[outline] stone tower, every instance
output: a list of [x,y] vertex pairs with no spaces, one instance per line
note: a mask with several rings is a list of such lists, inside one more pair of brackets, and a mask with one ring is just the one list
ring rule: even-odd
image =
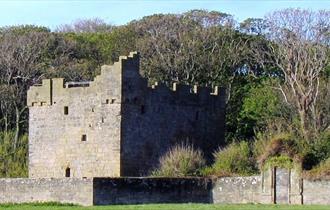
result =
[[217,88],[211,89],[202,87],[173,84],[173,89],[161,84],[148,86],[146,79],[139,75],[139,54],[134,52],[127,56],[120,56],[119,61],[110,66],[106,65],[101,67],[101,74],[96,76],[92,82],[64,83],[62,78],[45,79],[40,86],[33,86],[29,89],[27,103],[29,107],[29,176],[33,178],[40,177],[103,177],[136,176],[148,174],[153,167],[157,166],[159,157],[164,154],[171,146],[187,139],[206,154],[211,154],[218,146],[222,144],[224,139],[225,95],[224,91]]

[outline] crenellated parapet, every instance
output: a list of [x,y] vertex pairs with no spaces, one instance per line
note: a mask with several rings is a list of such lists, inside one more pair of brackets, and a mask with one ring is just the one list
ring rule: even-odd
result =
[[31,86],[27,94],[27,104],[29,107],[34,106],[39,106],[48,105],[48,106],[52,104],[52,80],[50,79],[44,79],[43,81],[42,79],[42,84],[38,86]]
[[[150,94],[156,97],[159,96],[168,99],[168,103],[188,105],[186,104],[194,104],[198,105],[207,104],[212,105],[212,103],[216,102],[216,104],[224,105],[225,89],[220,87],[216,86],[212,88],[208,87],[197,86],[197,85],[192,86],[181,84],[175,83],[177,82],[172,83],[171,88],[162,83],[156,82],[148,88]],[[223,108],[223,106],[220,107]]]
[[175,83],[173,83],[172,86],[172,91],[185,94],[195,94],[197,95],[202,94],[202,95],[206,94],[216,96],[218,95],[218,86],[216,86],[213,88],[206,87],[202,87],[197,85],[192,86],[179,84]]
[[35,106],[51,106],[53,103],[53,98],[55,93],[57,94],[61,94],[64,88],[64,79],[62,78],[54,78],[52,79],[44,79],[42,80],[42,84],[40,85],[31,86],[27,93],[27,103],[28,107]]
[[123,96],[126,100],[122,102],[141,99],[148,100],[148,97],[153,97],[149,100],[153,100],[165,102],[163,98],[167,98],[168,103],[179,104],[199,104],[197,105],[206,104],[223,104],[225,92],[223,88],[216,86],[212,88],[206,87],[201,87],[196,85],[192,86],[182,84],[174,83],[169,87],[161,83],[157,82],[150,86],[148,86],[146,81],[139,73],[139,60],[140,56],[138,52],[132,52],[127,56],[120,56],[118,61],[111,65],[105,65],[101,67],[101,74],[96,76],[93,81],[75,82],[68,82],[64,83],[64,79],[62,78],[44,79],[41,85],[29,87],[27,103],[29,107],[34,106],[51,106],[56,99],[61,96],[68,97],[79,97],[84,94],[81,92],[98,93],[102,93],[102,97],[105,101],[114,98],[120,103]]
[[[224,90],[225,89],[217,86],[215,86],[212,88],[199,86],[197,85],[190,86],[190,85],[179,84],[175,82],[172,83],[172,88],[169,88],[169,91],[170,90],[181,95],[188,95],[193,94],[197,95],[202,94],[202,95],[206,94],[214,96],[218,96],[222,90]],[[150,88],[156,90],[160,86],[163,88],[164,85],[160,83],[156,82],[150,86]]]
[[[34,106],[51,106],[53,103],[55,97],[70,92],[72,88],[77,92],[84,89],[92,89],[89,91],[93,91],[97,92],[105,86],[109,86],[109,81],[113,84],[110,84],[113,89],[118,89],[121,84],[122,77],[123,73],[129,74],[129,72],[138,73],[139,52],[132,52],[127,56],[120,56],[118,61],[111,65],[103,65],[101,68],[101,74],[96,76],[93,81],[73,82],[68,82],[64,83],[64,79],[62,78],[43,79],[40,85],[31,86],[27,94],[27,104],[29,107]],[[128,64],[136,64],[137,66],[136,72],[135,69],[128,71],[125,69]]]
[[113,65],[103,65],[101,68],[101,74],[95,77],[93,81],[97,81],[99,77],[100,78],[105,75],[108,75],[111,71],[111,74],[115,74],[122,73],[126,63],[133,62],[139,62],[140,54],[137,52],[130,52],[128,56],[120,56],[118,61],[116,63],[115,61]]

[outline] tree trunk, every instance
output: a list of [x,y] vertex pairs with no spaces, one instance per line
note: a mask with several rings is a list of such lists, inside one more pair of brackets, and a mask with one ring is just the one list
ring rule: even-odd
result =
[[8,130],[8,121],[7,114],[6,112],[4,119],[4,130],[6,134]]
[[16,128],[14,140],[14,148],[15,150],[18,142],[18,141],[20,130],[20,111],[16,105],[15,109],[16,115]]
[[305,138],[306,141],[308,141],[307,129],[306,120],[306,114],[305,110],[299,110],[300,124],[300,128],[304,138]]

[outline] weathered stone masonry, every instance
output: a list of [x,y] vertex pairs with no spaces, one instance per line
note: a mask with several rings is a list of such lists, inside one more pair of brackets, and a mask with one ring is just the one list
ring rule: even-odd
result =
[[0,179],[0,203],[17,203],[40,202],[50,202],[73,203],[88,206],[93,204],[93,179],[89,178],[85,179],[79,178],[63,178],[59,179],[53,178],[40,178],[36,179],[26,178],[16,178],[14,179]]
[[[152,203],[214,203],[218,204],[245,203],[258,203],[269,204],[273,203],[298,204],[325,204],[330,205],[330,181],[308,181],[296,182],[296,175],[286,176],[286,181],[290,180],[293,182],[287,187],[281,186],[275,186],[271,183],[275,179],[267,172],[261,176],[243,177],[230,177],[210,179],[206,178],[123,178],[43,178],[32,179],[30,178],[20,179],[0,179],[0,203],[48,202],[53,201],[65,203],[73,203],[87,206],[94,205],[123,204]],[[278,190],[285,192],[277,195]]]
[[161,84],[148,87],[146,79],[142,78],[139,73],[139,53],[132,53],[127,57],[122,55],[113,66],[103,66],[99,75],[92,82],[74,83],[64,83],[62,78],[42,80],[42,86],[32,86],[28,92],[28,103],[30,115],[29,122],[29,177],[101,177],[138,176],[147,174],[151,169],[157,165],[159,157],[175,144],[188,139],[197,147],[201,148],[206,154],[212,154],[213,150],[223,143],[224,133],[224,121],[225,95],[223,90],[217,88],[211,89],[174,84],[172,89]]

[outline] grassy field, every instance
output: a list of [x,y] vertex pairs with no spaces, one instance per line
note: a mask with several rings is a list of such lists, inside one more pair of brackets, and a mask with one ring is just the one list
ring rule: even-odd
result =
[[285,205],[255,205],[251,204],[245,205],[225,205],[203,204],[159,204],[137,205],[120,205],[106,206],[84,207],[78,206],[60,205],[38,204],[26,204],[22,205],[0,205],[0,210],[4,209],[7,210],[330,210],[330,206],[305,206],[293,205],[289,206]]

